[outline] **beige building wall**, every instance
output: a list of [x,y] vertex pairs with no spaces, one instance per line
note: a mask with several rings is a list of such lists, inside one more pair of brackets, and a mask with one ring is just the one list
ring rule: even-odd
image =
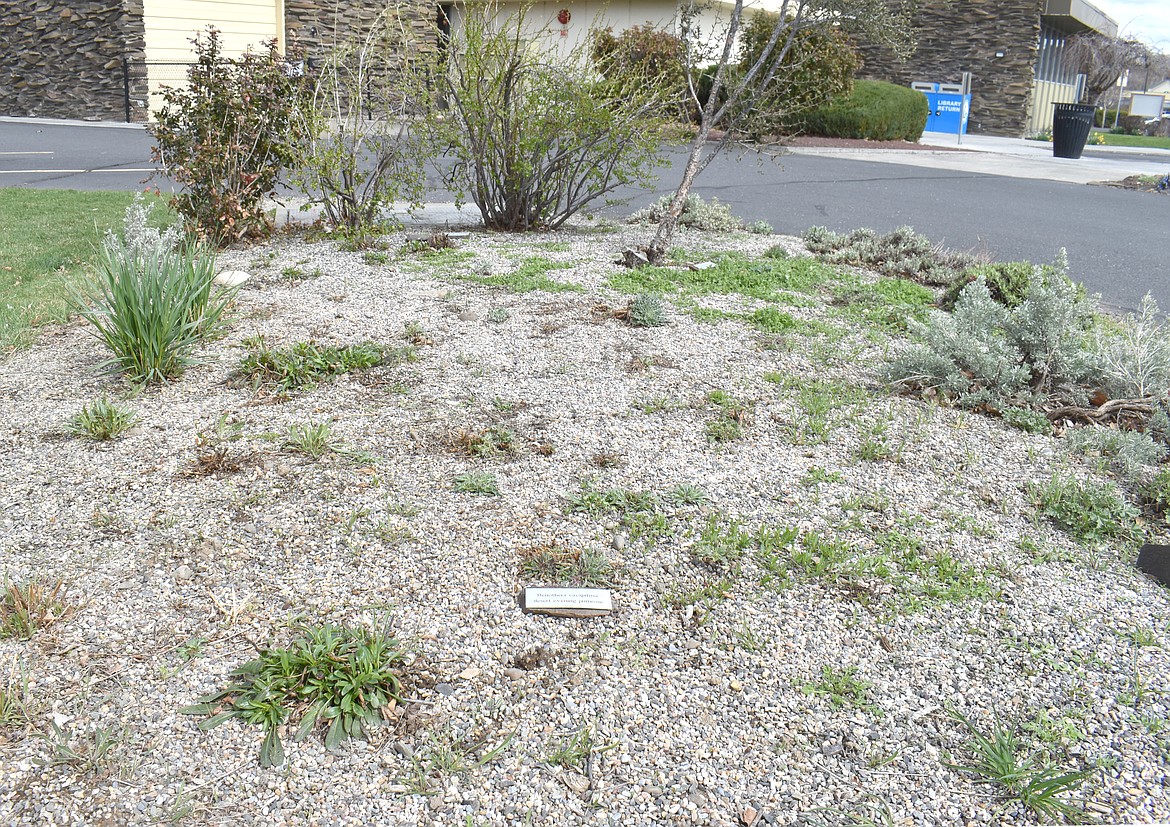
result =
[[209,24],[219,30],[224,54],[229,57],[237,56],[249,49],[257,51],[264,41],[276,39],[282,50],[284,39],[284,13],[283,0],[144,0],[143,14],[150,106],[152,112],[161,105],[161,90],[164,85],[175,86],[182,84],[185,74],[184,67],[151,66],[157,62],[190,63],[195,59],[192,41],[196,35],[205,32]]
[[1033,100],[1026,134],[1031,134],[1048,131],[1052,129],[1054,117],[1053,103],[1077,103],[1077,89],[1075,85],[1064,84],[1037,80],[1033,90]]
[[[626,0],[622,2],[599,2],[595,0],[573,2],[555,1],[533,4],[526,18],[533,40],[554,48],[565,57],[585,42],[592,28],[610,27],[617,33],[634,26],[647,25],[678,35],[680,31],[680,4],[669,0]],[[701,64],[717,60],[722,48],[730,5],[715,3],[701,10],[696,25],[708,57],[701,57],[697,62]],[[499,3],[500,15],[514,14],[521,6],[518,2]],[[773,7],[775,2],[745,2],[745,15],[756,9]],[[571,15],[569,23],[562,26],[557,17],[560,9],[568,9]],[[456,5],[452,17],[453,29],[457,30],[462,10]]]

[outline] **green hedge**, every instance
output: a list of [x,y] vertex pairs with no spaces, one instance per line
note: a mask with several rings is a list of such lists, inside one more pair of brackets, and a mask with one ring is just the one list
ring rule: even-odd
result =
[[828,137],[917,141],[923,132],[928,114],[928,103],[925,95],[912,89],[881,81],[857,81],[851,94],[826,106],[815,109],[805,115],[806,133]]

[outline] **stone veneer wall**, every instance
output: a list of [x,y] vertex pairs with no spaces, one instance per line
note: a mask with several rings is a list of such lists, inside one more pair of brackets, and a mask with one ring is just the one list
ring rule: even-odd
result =
[[[922,0],[916,18],[917,50],[903,62],[887,48],[864,44],[860,47],[864,62],[860,77],[907,85],[913,81],[959,82],[963,71],[972,72],[972,105],[968,128],[970,132],[1019,137],[1025,132],[1029,116],[1043,0]],[[1002,58],[994,57],[997,51],[1005,52]]]
[[[362,0],[285,0],[286,47],[291,50],[300,47],[309,58],[323,58],[332,44],[343,41],[353,33],[362,33],[379,14],[385,5]],[[418,0],[408,0],[403,4],[407,9],[413,31],[419,43],[438,45],[437,4]]]
[[[0,114],[11,116],[51,117],[125,121],[125,102],[122,60],[126,54],[135,66],[145,60],[142,0],[17,0],[3,3],[0,18]],[[132,79],[131,100],[143,101],[146,97],[145,79]],[[145,110],[139,105],[132,105],[132,120],[145,120]]]

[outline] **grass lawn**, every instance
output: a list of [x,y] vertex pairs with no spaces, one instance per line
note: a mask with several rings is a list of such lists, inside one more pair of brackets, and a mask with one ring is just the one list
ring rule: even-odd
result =
[[27,346],[33,337],[32,329],[35,325],[66,320],[68,313],[68,286],[75,283],[92,257],[101,236],[106,229],[120,226],[126,206],[132,202],[133,193],[119,193],[0,188],[0,213],[4,218],[4,231],[0,238],[0,353]]
[[1139,147],[1141,148],[1170,149],[1170,137],[1153,137],[1129,135],[1119,135],[1104,133],[1105,146]]

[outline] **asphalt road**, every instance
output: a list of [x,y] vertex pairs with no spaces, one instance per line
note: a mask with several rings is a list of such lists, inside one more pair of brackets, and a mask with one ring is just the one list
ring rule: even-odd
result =
[[[716,159],[698,180],[696,191],[730,204],[733,212],[747,220],[767,220],[778,233],[798,235],[817,224],[839,232],[867,227],[883,232],[907,225],[946,247],[983,253],[996,260],[1026,260],[1038,263],[1051,262],[1061,247],[1068,251],[1071,275],[1114,308],[1135,309],[1148,291],[1164,310],[1170,310],[1170,199],[1164,195],[1103,187],[941,170],[880,162],[864,162],[823,156],[791,155],[775,161],[729,155]],[[656,195],[636,197],[630,204],[638,207],[662,195],[676,179],[664,173]]]
[[[748,220],[766,220],[780,233],[798,235],[816,224],[842,232],[865,226],[884,232],[906,224],[947,247],[982,252],[997,260],[1051,261],[1061,247],[1068,249],[1072,275],[1114,308],[1133,309],[1149,291],[1164,309],[1170,309],[1170,197],[1102,187],[950,171],[821,156],[789,155],[777,161],[729,153],[717,159],[698,180],[695,192],[730,204],[734,212]],[[77,126],[0,122],[0,186],[102,190],[140,190],[149,174],[151,138],[142,129],[113,126]],[[673,167],[662,170],[658,183],[649,191],[628,192],[630,202],[612,211],[623,215],[673,189],[681,159],[680,153],[671,153]],[[153,180],[165,191],[170,187],[165,179]],[[441,191],[432,200],[444,200]]]
[[[153,140],[143,128],[120,124],[85,126],[16,122],[0,122],[0,186],[69,189],[92,191],[130,191],[143,189],[147,184],[143,183],[155,168],[150,159]],[[171,188],[169,182],[164,179],[151,182],[166,191]]]

